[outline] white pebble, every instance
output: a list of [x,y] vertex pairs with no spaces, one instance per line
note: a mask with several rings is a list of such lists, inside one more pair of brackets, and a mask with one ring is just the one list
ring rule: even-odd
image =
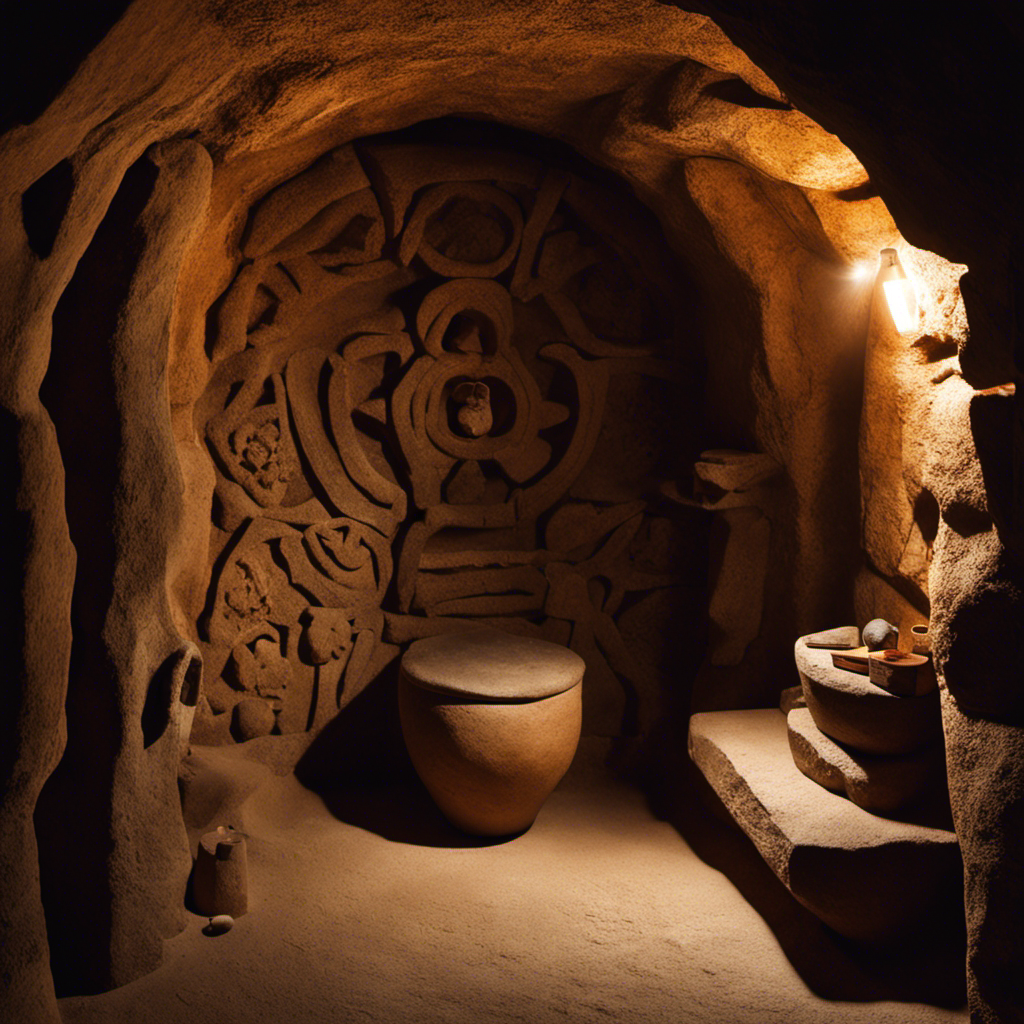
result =
[[211,917],[208,924],[203,928],[204,934],[211,936],[223,934],[230,930],[234,924],[234,918],[226,914]]

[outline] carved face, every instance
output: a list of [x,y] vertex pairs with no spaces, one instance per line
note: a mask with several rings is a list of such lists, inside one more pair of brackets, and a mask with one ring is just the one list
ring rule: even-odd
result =
[[460,429],[467,437],[480,437],[487,434],[493,426],[493,418],[490,402],[490,390],[486,384],[480,381],[460,383],[451,393],[451,400],[457,407],[456,417]]

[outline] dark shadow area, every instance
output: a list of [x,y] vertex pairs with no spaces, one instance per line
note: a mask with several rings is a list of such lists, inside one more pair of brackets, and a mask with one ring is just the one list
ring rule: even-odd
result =
[[192,866],[188,877],[184,901],[185,908],[191,913],[203,916],[196,906],[194,896],[194,880],[197,861],[196,857],[192,857]]
[[[617,196],[648,221],[648,228],[657,236],[661,234],[661,227],[654,215],[641,206],[637,212],[638,200],[630,185],[617,174],[590,161],[568,143],[494,120],[490,115],[470,113],[464,116],[450,116],[427,120],[394,131],[358,138],[354,144],[358,153],[363,146],[398,143],[412,145],[445,146],[475,150],[489,150],[533,158],[543,163],[566,170],[600,186]],[[373,167],[366,167],[370,180],[374,180]]]
[[971,431],[983,475],[988,513],[960,502],[942,509],[942,520],[953,530],[965,537],[994,525],[1004,546],[995,565],[987,571],[985,585],[977,587],[971,600],[957,606],[953,629],[939,653],[945,681],[960,710],[967,715],[1018,727],[1024,726],[1024,648],[1018,640],[1021,620],[1021,596],[1024,592],[1024,570],[1022,566],[1022,533],[1014,497],[1013,436],[1021,428],[1015,420],[1015,396],[1002,387],[995,393],[974,395],[970,404]]
[[914,503],[913,516],[924,540],[929,546],[933,544],[937,535],[940,516],[940,511],[938,503],[931,491],[926,488],[922,488]]
[[[157,168],[143,158],[129,169],[54,312],[51,358],[39,395],[53,421],[65,472],[65,511],[77,562],[70,616],[73,634],[67,697],[67,741],[62,760],[41,790],[34,817],[39,847],[41,891],[49,938],[51,966],[58,995],[98,992],[111,986],[111,827],[116,819],[113,775],[123,739],[122,698],[104,627],[111,606],[118,551],[112,529],[120,479],[123,424],[118,388],[119,371],[111,345],[138,258],[137,221],[152,194]],[[166,722],[169,676],[157,680],[156,695],[147,716],[148,739],[161,732]]]
[[1024,574],[1004,551],[986,585],[971,602],[956,608],[955,631],[941,655],[943,678],[960,711],[969,716],[1024,728],[1024,647],[1019,640],[1021,625],[1021,595],[1024,591]]
[[4,72],[0,84],[0,134],[20,124],[30,124],[44,111],[70,80],[87,55],[94,49],[128,8],[130,0],[92,0],[85,4],[70,4],[56,0],[44,0],[17,7],[17,18],[11,18],[5,30]]
[[469,835],[451,825],[438,809],[419,779],[408,756],[402,735],[397,702],[397,661],[393,663],[322,730],[295,767],[295,775],[302,784],[319,795],[330,812],[341,821],[372,832],[394,842],[448,848],[489,846],[507,842],[516,836],[484,837]]
[[350,787],[375,788],[406,779],[415,773],[406,751],[398,711],[397,686],[398,660],[385,667],[384,671],[322,729],[295,766],[295,775],[305,787],[319,793],[328,792]]
[[180,683],[177,679],[179,655],[176,651],[164,661],[153,675],[148,686],[141,716],[144,748],[148,748],[162,736],[169,725],[172,706],[178,695],[174,690],[180,690]]
[[456,828],[444,817],[414,772],[385,786],[373,787],[353,787],[320,792],[320,796],[328,810],[342,822],[372,832],[392,842],[442,848],[474,848],[500,845],[516,839],[521,833],[495,837],[470,835]]
[[988,509],[1004,544],[1020,557],[1024,556],[1020,539],[1022,510],[1014,507],[1014,451],[1012,441],[1015,429],[1014,405],[1017,398],[1016,394],[978,394],[971,400],[969,413],[972,434],[984,481]]
[[925,334],[916,339],[911,345],[920,353],[923,360],[928,363],[934,363],[957,355],[958,349],[957,342],[951,337],[930,335]]
[[[923,1003],[957,1010],[966,1004],[964,969],[966,945],[962,903],[958,890],[950,893],[950,901],[906,936],[888,945],[859,943],[841,936],[801,905],[773,873],[748,837],[738,827],[699,771],[687,760],[671,773],[662,770],[661,778],[648,777],[645,786],[653,813],[672,824],[703,861],[723,873],[768,925],[789,961],[807,986],[823,999],[861,1003],[882,1000]],[[679,782],[670,789],[663,778],[674,776]]]
[[63,159],[29,186],[21,196],[22,220],[29,244],[35,254],[44,259],[50,255],[69,203],[74,187],[74,172],[69,160]]
[[773,99],[757,92],[741,79],[733,77],[720,80],[707,85],[703,90],[704,95],[719,99],[746,108],[755,108],[788,111],[793,109],[791,104]]

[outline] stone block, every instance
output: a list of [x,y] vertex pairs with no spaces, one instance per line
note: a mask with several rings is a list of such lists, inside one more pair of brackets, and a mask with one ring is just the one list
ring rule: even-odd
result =
[[944,751],[940,742],[906,755],[871,755],[847,748],[835,742],[816,726],[808,708],[793,707],[787,715],[789,743],[795,765],[806,777],[833,792],[844,795],[858,806],[877,814],[898,816],[900,811],[926,801],[934,794],[943,794],[946,788]]
[[790,752],[785,717],[773,709],[699,713],[690,718],[689,754],[733,817],[794,897],[835,931],[859,941],[888,941],[904,936],[942,903],[960,901],[962,872],[959,847],[953,831],[899,822],[876,816],[813,782],[798,771]]
[[802,687],[798,685],[786,688],[780,693],[779,709],[783,714],[787,714],[794,708],[806,708],[806,702],[803,695]]

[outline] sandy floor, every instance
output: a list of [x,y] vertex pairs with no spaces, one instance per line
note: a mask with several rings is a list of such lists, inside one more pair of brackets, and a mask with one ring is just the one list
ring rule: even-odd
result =
[[[204,937],[204,919],[190,914],[188,929],[167,944],[165,962],[159,971],[109,994],[60,1000],[67,1024],[211,1022],[499,1022],[600,1021],[745,1024],[821,1022],[965,1022],[966,1012],[927,1004],[958,1005],[962,960],[904,948],[887,954],[858,952],[837,941],[793,902],[744,840],[698,808],[686,842],[674,826],[654,816],[642,794],[602,769],[603,753],[585,744],[572,769],[528,833],[512,840],[478,846],[447,826],[417,783],[322,799],[290,777],[254,772],[259,785],[231,815],[249,834],[250,910],[228,934]],[[705,860],[729,865],[732,881]]]

